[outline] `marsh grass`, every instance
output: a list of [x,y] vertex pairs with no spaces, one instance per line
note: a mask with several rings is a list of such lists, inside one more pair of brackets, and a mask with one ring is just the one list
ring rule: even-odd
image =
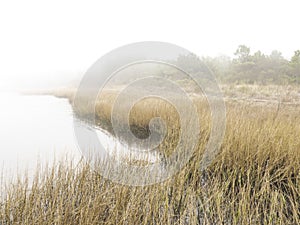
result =
[[[283,106],[278,109],[277,105],[265,104],[227,102],[227,123],[225,137],[219,154],[210,166],[203,172],[199,171],[202,154],[210,132],[209,115],[205,101],[195,99],[201,123],[201,133],[198,146],[189,163],[178,173],[173,177],[165,182],[145,187],[132,187],[116,184],[102,178],[100,174],[90,168],[88,164],[83,161],[76,165],[67,160],[57,163],[45,170],[38,170],[32,183],[22,181],[6,186],[0,208],[0,224],[7,224],[300,224],[300,118],[299,114],[300,106]],[[156,107],[160,105],[152,99],[137,106],[133,110],[131,123],[139,127],[146,127],[150,117],[155,113],[150,102]],[[100,120],[107,120],[109,125],[109,95],[105,101],[98,103],[102,109],[99,115]],[[168,139],[162,149],[171,149],[176,141],[176,135]],[[143,110],[145,116],[138,118],[139,110]],[[165,117],[175,124],[176,118]],[[158,112],[163,114],[164,107]],[[170,131],[176,131],[172,125]],[[147,112],[143,104],[147,104]]]

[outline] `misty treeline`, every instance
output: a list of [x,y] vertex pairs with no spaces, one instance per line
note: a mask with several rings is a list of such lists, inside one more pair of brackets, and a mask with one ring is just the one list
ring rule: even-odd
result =
[[[226,83],[245,84],[258,84],[262,85],[273,84],[278,84],[282,85],[289,84],[300,84],[300,50],[295,51],[291,59],[287,59],[282,56],[282,53],[276,50],[272,51],[270,55],[266,55],[259,51],[252,53],[250,48],[244,45],[240,45],[235,52],[233,58],[224,55],[216,57],[202,57],[200,60],[212,71],[219,81]],[[178,64],[188,72],[196,72],[199,68],[199,58],[194,55],[189,55],[187,56],[180,56],[177,60]]]

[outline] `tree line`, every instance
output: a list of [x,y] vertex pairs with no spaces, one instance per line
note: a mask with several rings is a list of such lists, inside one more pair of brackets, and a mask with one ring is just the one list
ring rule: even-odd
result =
[[[283,57],[281,52],[276,50],[272,51],[270,55],[266,55],[260,51],[254,52],[252,55],[250,48],[244,45],[239,45],[234,54],[234,59],[228,56],[208,57],[202,57],[200,60],[212,71],[219,80],[225,83],[248,84],[259,84],[263,85],[272,84],[300,84],[300,50],[295,51],[290,60]],[[197,71],[199,66],[199,58],[190,54],[189,56],[180,56],[177,60],[180,65],[189,72]]]

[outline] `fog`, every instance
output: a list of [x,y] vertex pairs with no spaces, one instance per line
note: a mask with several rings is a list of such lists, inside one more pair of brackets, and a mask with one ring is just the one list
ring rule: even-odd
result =
[[253,1],[249,2],[233,1],[197,1],[181,4],[170,1],[156,1],[146,2],[136,1],[124,2],[110,1],[106,2],[92,1],[83,2],[71,1],[53,1],[46,3],[32,1],[1,1],[0,9],[0,90],[36,89],[65,85],[80,78],[93,62],[107,52],[122,45],[139,41],[164,41],[179,45],[200,55],[216,56],[221,54],[232,55],[239,44],[247,44],[253,51],[258,50],[268,54],[275,49],[281,51],[286,58],[290,58],[296,49],[300,49],[300,32],[298,32],[298,1],[286,1],[282,3],[271,1]]

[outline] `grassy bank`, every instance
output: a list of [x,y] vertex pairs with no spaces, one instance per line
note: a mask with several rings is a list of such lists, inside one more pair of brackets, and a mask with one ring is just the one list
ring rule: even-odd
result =
[[[104,179],[83,162],[78,165],[74,165],[70,162],[64,161],[55,165],[48,170],[38,171],[34,183],[28,184],[25,180],[4,187],[0,211],[0,224],[7,224],[300,224],[300,218],[300,106],[296,105],[260,104],[253,102],[227,102],[227,123],[225,136],[220,153],[208,169],[201,173],[199,167],[202,154],[209,132],[208,112],[206,103],[196,99],[202,129],[198,147],[189,163],[182,171],[166,182],[145,187],[130,187],[116,184]],[[137,117],[139,110],[145,110],[144,104],[150,109],[149,104],[160,105],[153,101],[139,104],[133,112],[132,123],[144,128],[153,112],[149,111],[141,118]],[[109,107],[103,107],[103,103],[109,105],[106,97],[106,100],[99,103],[104,112],[103,119],[109,111]],[[177,138],[167,140],[165,149],[171,148]],[[173,118],[167,118],[171,123]]]

